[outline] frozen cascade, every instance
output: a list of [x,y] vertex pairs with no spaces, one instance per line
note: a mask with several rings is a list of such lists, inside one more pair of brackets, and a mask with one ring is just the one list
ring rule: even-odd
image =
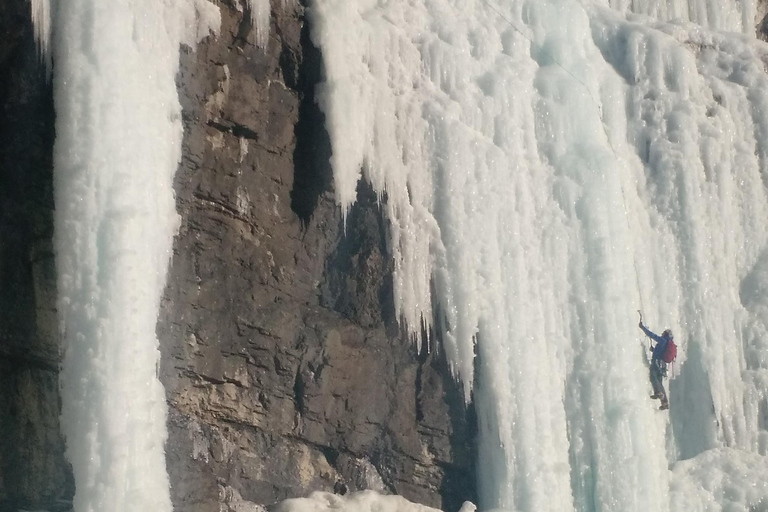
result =
[[[55,232],[60,316],[64,350],[60,379],[62,398],[62,428],[66,441],[66,454],[73,467],[76,488],[74,511],[171,511],[169,483],[165,467],[166,410],[165,393],[156,375],[159,355],[155,326],[177,222],[172,182],[180,158],[182,134],[181,113],[175,83],[181,43],[191,44],[218,27],[218,8],[202,0],[114,0],[57,0],[51,13],[56,137],[54,150]],[[48,37],[47,24],[37,31]],[[51,5],[47,1],[35,0],[36,5]],[[39,17],[47,23],[47,11]]]
[[[753,1],[691,0],[410,0],[406,2],[315,0],[311,3],[312,39],[324,53],[325,79],[317,91],[333,146],[332,162],[337,200],[346,213],[354,201],[361,176],[383,197],[395,263],[394,278],[396,309],[413,336],[437,314],[437,331],[467,399],[475,399],[480,423],[480,509],[614,511],[760,510],[768,506],[768,183],[768,77],[764,68],[768,47],[751,36],[755,7]],[[647,344],[636,326],[639,307],[651,329],[673,328],[681,347],[668,387],[673,405],[667,414],[648,398]]]

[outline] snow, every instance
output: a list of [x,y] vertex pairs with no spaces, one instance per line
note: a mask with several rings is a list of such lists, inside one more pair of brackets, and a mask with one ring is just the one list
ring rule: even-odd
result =
[[[756,506],[767,494],[753,468],[768,464],[766,431],[768,290],[768,79],[763,66],[768,50],[752,36],[755,7],[752,1],[689,0],[580,2],[571,0],[414,0],[407,2],[316,0],[310,5],[311,37],[323,52],[325,76],[316,93],[331,139],[336,198],[345,215],[354,202],[359,178],[370,181],[389,219],[396,309],[414,339],[437,311],[437,323],[453,372],[477,407],[480,432],[480,507],[519,510],[698,510],[703,492],[711,496],[706,507]],[[648,397],[647,345],[637,326],[639,308],[657,333],[670,326],[677,335],[679,354],[668,386],[672,410],[662,413]],[[708,460],[719,466],[711,472],[677,469],[690,460]],[[708,480],[734,474],[729,468],[748,468],[719,491]]]
[[[436,509],[411,502],[400,496],[384,495],[369,490],[352,493],[345,496],[341,496],[326,492],[314,492],[305,498],[288,499],[277,505],[274,512],[440,512]],[[465,504],[461,512],[475,512]]]
[[165,393],[157,377],[159,353],[155,327],[174,235],[179,224],[171,182],[180,158],[182,134],[181,113],[175,85],[180,43],[189,44],[219,26],[218,9],[204,1],[117,0],[107,3],[96,0],[60,0],[53,19],[54,95],[56,114],[56,139],[54,149],[55,237],[58,277],[58,306],[63,342],[63,359],[60,377],[62,404],[61,424],[75,480],[74,511],[110,510],[114,512],[138,510],[171,511],[169,483],[165,467],[166,411]]

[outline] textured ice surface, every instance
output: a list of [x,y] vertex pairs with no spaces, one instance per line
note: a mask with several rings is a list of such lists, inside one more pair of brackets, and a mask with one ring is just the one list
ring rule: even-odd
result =
[[66,454],[75,476],[74,511],[171,511],[168,476],[165,467],[166,412],[165,393],[157,377],[159,354],[155,327],[173,240],[178,224],[172,182],[180,158],[182,130],[175,80],[181,43],[192,44],[219,24],[217,7],[202,1],[164,0],[58,0],[53,16],[54,96],[56,115],[56,138],[54,150],[55,242],[58,276],[58,306],[63,342],[63,361],[60,376],[62,399],[62,428],[66,441]]
[[[395,263],[394,287],[397,312],[415,336],[437,311],[437,329],[467,398],[474,397],[479,418],[481,507],[519,510],[682,510],[709,486],[701,472],[669,471],[683,461],[730,449],[727,459],[751,468],[766,460],[766,360],[768,228],[767,166],[768,146],[768,78],[764,70],[766,47],[752,36],[753,2],[712,0],[579,2],[571,0],[411,0],[404,2],[317,0],[311,4],[312,38],[322,49],[326,76],[317,93],[330,132],[336,196],[345,213],[354,201],[357,182],[363,176],[383,198]],[[674,329],[681,349],[668,386],[673,406],[667,414],[648,398],[647,345],[637,327],[639,308],[653,330]],[[757,474],[731,479],[748,507],[765,498]],[[725,508],[725,492],[709,502]]]

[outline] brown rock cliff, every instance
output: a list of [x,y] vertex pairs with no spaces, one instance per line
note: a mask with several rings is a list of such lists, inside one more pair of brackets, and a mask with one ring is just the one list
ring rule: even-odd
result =
[[247,15],[224,3],[221,36],[204,42],[194,53],[183,53],[179,80],[185,123],[184,161],[177,175],[177,198],[183,221],[177,241],[159,332],[164,356],[162,374],[172,408],[168,457],[176,510],[218,510],[217,489],[235,488],[242,500],[266,504],[319,489],[340,491],[370,488],[401,495],[434,506],[457,510],[463,500],[474,498],[472,414],[465,408],[440,356],[420,354],[395,323],[391,290],[391,258],[386,252],[386,227],[372,193],[362,185],[344,232],[339,209],[333,201],[328,138],[312,94],[321,72],[320,53],[310,44],[302,7],[273,5],[272,32],[267,51],[256,48]]
[[[204,41],[194,52],[182,48],[178,82],[185,127],[183,159],[176,177],[177,206],[182,218],[158,325],[162,356],[161,380],[165,383],[169,405],[167,456],[175,511],[240,510],[246,503],[268,504],[315,490],[349,491],[367,488],[393,493],[427,504],[457,511],[463,499],[474,499],[473,416],[464,405],[440,355],[418,351],[397,326],[392,306],[391,258],[386,251],[386,226],[372,193],[363,185],[344,229],[334,200],[328,159],[331,147],[312,93],[321,73],[321,56],[309,41],[303,6],[274,1],[269,48],[259,50],[242,1],[219,1],[222,14],[221,36]],[[27,0],[11,0],[0,4],[0,368],[0,511],[25,509],[68,510],[74,488],[58,424],[58,346],[55,307],[55,270],[51,240],[53,208],[52,179],[53,108],[50,88],[35,50]]]

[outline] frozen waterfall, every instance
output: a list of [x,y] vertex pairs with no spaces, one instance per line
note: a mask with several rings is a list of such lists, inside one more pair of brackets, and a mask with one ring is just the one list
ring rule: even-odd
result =
[[[395,264],[395,301],[403,322],[414,334],[432,318],[467,398],[476,400],[480,425],[481,509],[645,511],[740,510],[768,506],[768,136],[768,47],[752,36],[756,6],[750,1],[409,0],[400,2],[316,0],[312,3],[313,39],[323,52],[326,78],[318,93],[333,145],[332,161],[338,202],[345,211],[352,205],[361,175],[384,197]],[[672,407],[667,415],[648,398],[647,345],[637,327],[639,308],[656,331],[670,326],[683,344],[669,384]]]
[[218,9],[203,1],[118,0],[107,2],[88,0],[35,0],[42,49],[48,47],[47,37],[53,37],[56,138],[54,150],[55,237],[58,277],[58,307],[63,339],[63,360],[60,376],[62,403],[62,429],[75,479],[74,511],[141,511],[168,512],[172,510],[165,462],[166,406],[164,390],[156,375],[159,354],[155,327],[174,235],[178,224],[172,182],[181,154],[181,113],[175,84],[180,42],[191,43],[218,25]]
[[[752,36],[757,7],[751,0],[309,0],[313,39],[324,55],[325,78],[317,93],[332,141],[335,190],[344,213],[354,204],[358,180],[367,179],[382,198],[389,224],[397,312],[414,337],[427,324],[439,336],[467,400],[476,400],[480,426],[480,508],[522,511],[748,511],[768,508],[768,73],[768,47]],[[166,413],[163,391],[155,373],[158,356],[155,322],[177,220],[171,183],[180,154],[181,122],[174,80],[179,48],[217,26],[217,10],[204,0],[32,0],[38,36],[44,52],[52,36],[57,141],[54,151],[59,304],[65,347],[62,374],[63,427],[76,481],[75,510],[171,510],[163,452]],[[668,386],[672,407],[663,413],[648,396],[647,344],[636,326],[640,308],[652,330],[672,327],[681,346]],[[364,494],[344,500],[321,494],[295,505],[301,509],[403,508],[401,501]],[[269,20],[267,0],[245,2],[263,45]]]

